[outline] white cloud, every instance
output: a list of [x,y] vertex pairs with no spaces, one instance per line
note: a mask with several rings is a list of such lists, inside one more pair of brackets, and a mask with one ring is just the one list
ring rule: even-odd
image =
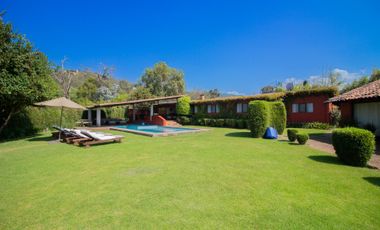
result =
[[362,76],[363,73],[349,72],[349,71],[337,68],[336,68],[332,70],[332,73],[339,74],[337,75],[341,76],[342,80],[347,83],[352,81]]
[[228,95],[241,96],[245,95],[245,93],[237,92],[239,91],[231,90],[233,91],[228,91],[224,94]]

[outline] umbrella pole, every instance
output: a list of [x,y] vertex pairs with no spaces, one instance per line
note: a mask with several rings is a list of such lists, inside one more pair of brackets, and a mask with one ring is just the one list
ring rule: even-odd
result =
[[60,129],[59,134],[59,139],[57,140],[61,141],[61,136],[62,122],[63,110],[63,106],[61,107],[60,122],[60,127],[59,125]]

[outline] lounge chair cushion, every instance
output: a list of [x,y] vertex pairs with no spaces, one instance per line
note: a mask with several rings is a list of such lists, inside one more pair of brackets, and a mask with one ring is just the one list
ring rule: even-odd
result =
[[122,136],[110,135],[107,134],[107,135],[96,133],[84,130],[82,130],[81,133],[96,140],[112,140],[122,138]]

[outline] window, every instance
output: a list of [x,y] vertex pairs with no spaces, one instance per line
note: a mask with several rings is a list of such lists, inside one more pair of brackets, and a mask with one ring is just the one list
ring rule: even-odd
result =
[[306,112],[309,113],[313,113],[314,111],[313,107],[313,103],[309,103],[305,104],[292,104],[292,112],[295,113],[302,112],[302,113]]
[[194,106],[194,113],[198,113],[198,106]]
[[294,113],[298,113],[298,104],[292,104],[292,112]]
[[207,108],[207,112],[210,113],[219,113],[220,111],[219,105],[217,104],[211,104],[213,105],[208,105]]
[[237,106],[237,113],[244,113],[248,112],[248,104],[246,103],[238,103]]
[[311,113],[313,112],[313,103],[307,103],[306,106],[306,112]]

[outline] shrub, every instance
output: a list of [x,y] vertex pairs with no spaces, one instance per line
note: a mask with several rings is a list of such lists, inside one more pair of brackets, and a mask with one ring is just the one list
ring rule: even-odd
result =
[[340,125],[341,119],[341,111],[335,106],[334,106],[329,114],[331,122],[333,126],[338,127]]
[[183,116],[179,116],[178,118],[177,116],[177,120],[180,124],[184,125],[188,125],[191,124],[191,119],[189,117]]
[[191,100],[189,96],[184,96],[180,98],[179,98],[177,103],[176,108],[177,115],[189,115],[190,113],[190,104]]
[[216,119],[209,119],[209,126],[214,127],[216,126]]
[[205,126],[206,125],[205,120],[204,118],[199,118],[201,119],[197,119],[196,122],[198,125]]
[[307,123],[303,124],[302,128],[315,129],[321,129],[326,130],[331,129],[331,125],[327,123],[315,122],[309,122],[311,123]]
[[[60,119],[60,108],[47,108],[31,107],[27,107],[27,108],[14,115],[11,119],[8,124],[0,135],[0,139],[9,139],[27,136],[32,135],[40,131],[50,129],[54,125],[59,125]],[[79,121],[81,117],[82,111],[73,110],[69,109],[64,109],[63,113],[62,126],[65,127],[71,128],[75,126],[77,121]]]
[[237,119],[235,123],[236,123],[236,128],[243,129],[247,127],[246,122],[246,120],[241,119]]
[[356,128],[341,128],[333,131],[332,139],[334,148],[337,155],[343,162],[349,165],[358,166],[364,167],[374,152],[375,148],[375,137],[370,131],[362,129]]
[[251,131],[253,137],[262,137],[264,134],[267,127],[272,126],[276,129],[279,134],[282,134],[286,126],[286,109],[284,103],[278,101],[274,102],[258,101],[252,101],[249,105],[249,119],[246,125]]
[[327,123],[317,122],[311,122],[309,123],[288,123],[287,125],[288,127],[297,128],[317,129],[322,129],[324,130],[331,129],[331,125]]
[[302,145],[306,144],[306,142],[307,142],[309,138],[308,134],[296,134],[296,137],[299,144]]
[[252,136],[257,138],[263,136],[266,130],[270,123],[270,113],[268,103],[264,101],[253,101],[249,103],[249,124]]
[[297,138],[297,136],[298,130],[292,129],[288,129],[287,132],[287,134],[289,141],[294,142]]
[[286,125],[286,109],[284,104],[285,103],[277,101],[279,102],[272,102],[270,103],[271,109],[271,126],[275,128],[277,130],[278,134],[282,134],[284,132]]
[[215,121],[217,127],[224,127],[225,123],[225,120],[223,119],[216,119],[216,123]]
[[236,120],[234,119],[226,119],[225,121],[225,125],[226,127],[235,128],[236,126]]

